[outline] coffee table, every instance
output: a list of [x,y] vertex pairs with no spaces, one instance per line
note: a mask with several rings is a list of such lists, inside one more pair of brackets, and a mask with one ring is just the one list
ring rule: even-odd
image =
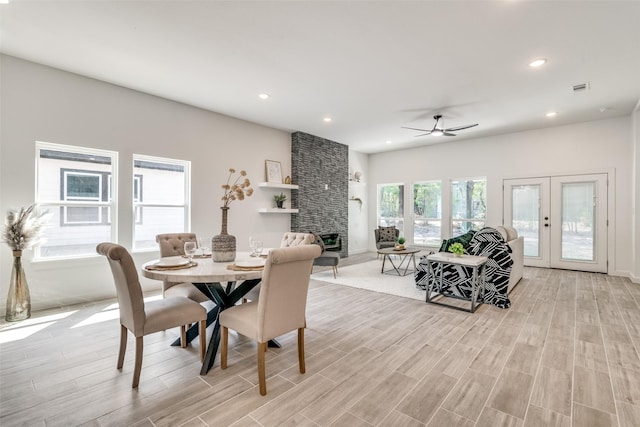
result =
[[[381,273],[386,274],[394,274],[400,276],[405,276],[412,273],[416,269],[415,254],[422,250],[418,248],[405,247],[403,250],[397,250],[394,248],[383,248],[378,250],[377,253],[383,255],[383,259]],[[391,255],[401,256],[400,262],[397,266],[391,257]],[[385,264],[387,260],[390,262],[393,268],[385,271]],[[409,271],[409,266],[412,261],[413,265],[413,269]],[[404,264],[404,270],[402,269]]]

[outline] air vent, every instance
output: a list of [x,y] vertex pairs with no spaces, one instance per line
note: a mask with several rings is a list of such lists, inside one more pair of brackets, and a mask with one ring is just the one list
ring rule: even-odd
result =
[[573,92],[581,92],[586,91],[590,89],[590,83],[588,82],[580,84],[578,84],[573,86]]

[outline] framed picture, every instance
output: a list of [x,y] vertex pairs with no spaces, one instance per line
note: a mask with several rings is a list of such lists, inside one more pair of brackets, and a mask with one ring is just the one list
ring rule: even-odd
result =
[[266,174],[266,178],[267,182],[271,183],[275,183],[282,184],[282,179],[281,164],[279,161],[265,160]]

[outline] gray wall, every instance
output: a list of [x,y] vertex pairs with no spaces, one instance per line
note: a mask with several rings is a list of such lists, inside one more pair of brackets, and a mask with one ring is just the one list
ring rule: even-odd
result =
[[349,157],[348,146],[329,140],[301,132],[296,132],[292,134],[291,146],[292,182],[299,185],[299,191],[292,191],[292,208],[299,208],[299,213],[292,215],[291,224],[292,231],[326,233],[335,232],[339,233],[342,239],[342,248],[339,254],[343,257],[348,256],[348,179]]

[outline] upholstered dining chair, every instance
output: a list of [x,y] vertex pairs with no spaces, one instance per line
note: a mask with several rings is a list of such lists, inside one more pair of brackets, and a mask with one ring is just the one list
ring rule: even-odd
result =
[[[197,238],[195,233],[167,233],[156,235],[156,240],[159,245],[160,255],[162,257],[180,256],[184,255],[184,242],[197,242]],[[164,297],[183,296],[200,303],[210,301],[208,297],[190,283],[176,283],[163,281],[162,289]]]
[[[310,233],[285,232],[282,237],[280,245],[280,248],[293,247],[303,245],[310,245],[315,243],[315,236]],[[259,284],[246,294],[242,302],[246,302],[247,300],[256,301],[259,297],[261,285]]]
[[321,250],[318,245],[301,245],[299,246],[275,249],[269,252],[265,265],[258,301],[234,306],[221,312],[219,316],[219,320],[222,331],[221,358],[221,369],[227,369],[228,329],[232,329],[245,336],[258,342],[257,350],[259,389],[261,395],[266,395],[265,353],[268,341],[288,332],[298,330],[298,355],[300,372],[305,374],[304,341],[305,315],[308,289],[313,259],[320,255]]
[[198,303],[187,298],[179,296],[145,302],[135,264],[129,252],[122,246],[112,243],[104,243],[97,244],[96,251],[107,258],[114,278],[119,308],[121,329],[119,354],[117,364],[117,369],[122,369],[126,349],[128,330],[136,337],[135,360],[132,387],[137,388],[139,383],[143,354],[143,336],[178,326],[181,328],[181,346],[186,347],[185,325],[199,322],[200,349],[200,359],[204,359],[206,348],[206,323],[207,313],[205,308]]

